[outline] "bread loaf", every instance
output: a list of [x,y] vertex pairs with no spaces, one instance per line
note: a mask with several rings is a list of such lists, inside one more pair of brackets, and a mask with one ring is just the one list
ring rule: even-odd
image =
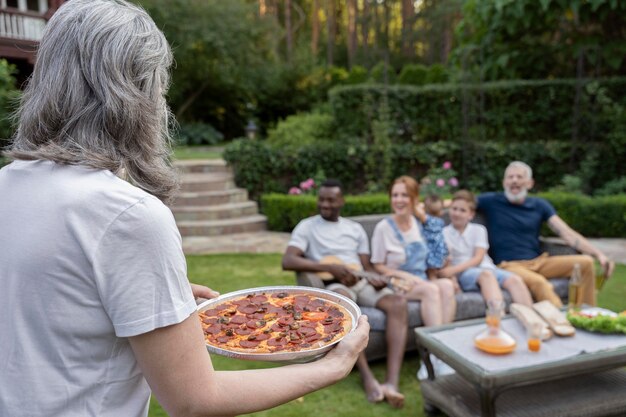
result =
[[519,320],[526,329],[528,329],[532,323],[540,323],[543,327],[542,331],[542,335],[541,339],[546,340],[553,336],[552,332],[545,321],[531,308],[521,304],[516,303],[512,303],[509,308],[510,313]]

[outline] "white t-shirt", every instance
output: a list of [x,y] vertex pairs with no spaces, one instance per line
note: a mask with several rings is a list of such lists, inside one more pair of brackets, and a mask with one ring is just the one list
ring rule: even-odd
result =
[[335,222],[324,220],[319,214],[300,221],[293,231],[288,246],[293,246],[302,250],[306,258],[319,261],[326,256],[336,256],[346,264],[361,265],[359,254],[369,255],[369,244],[366,232],[360,224],[351,220],[341,217]]
[[[382,219],[375,227],[372,237],[372,251],[371,262],[374,264],[383,264],[392,269],[397,269],[406,262],[406,255],[404,245],[398,240],[392,227],[386,219]],[[400,231],[405,244],[423,240],[422,234],[415,218],[411,217],[411,227],[407,232]]]
[[87,416],[147,416],[150,391],[126,338],[183,321],[195,311],[195,304],[186,275],[186,265],[179,234],[170,210],[156,198],[120,179],[108,171],[56,164],[49,161],[15,161],[0,171],[0,416],[82,417]]
[[[476,248],[480,248],[489,249],[488,237],[486,228],[482,225],[474,223],[468,223],[463,233],[460,233],[450,224],[443,228],[443,232],[444,238],[449,250],[451,259],[451,265],[457,265],[466,261],[473,257]],[[479,268],[495,269],[495,264],[486,252]]]

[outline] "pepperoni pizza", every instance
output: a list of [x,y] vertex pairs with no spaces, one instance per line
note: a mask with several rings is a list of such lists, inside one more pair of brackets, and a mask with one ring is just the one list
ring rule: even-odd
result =
[[351,316],[345,308],[337,304],[306,293],[268,292],[261,292],[246,295],[225,301],[204,311],[198,312],[207,344],[226,350],[250,353],[296,352],[320,348],[342,337],[352,329]]

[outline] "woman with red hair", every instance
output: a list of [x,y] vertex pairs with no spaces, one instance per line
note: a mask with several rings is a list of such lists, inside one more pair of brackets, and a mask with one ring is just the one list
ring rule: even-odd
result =
[[[421,315],[422,321],[425,326],[439,325],[453,321],[456,309],[455,292],[453,282],[447,278],[437,278],[429,280],[426,273],[426,261],[428,250],[423,234],[422,226],[415,216],[414,212],[416,204],[419,200],[419,185],[414,179],[408,176],[402,176],[393,181],[390,191],[390,197],[393,214],[379,222],[375,228],[372,239],[372,251],[371,262],[379,273],[400,278],[411,284],[405,294],[408,300],[417,300],[421,302]],[[439,373],[444,372],[445,365],[440,365]],[[420,372],[420,377],[425,372]]]

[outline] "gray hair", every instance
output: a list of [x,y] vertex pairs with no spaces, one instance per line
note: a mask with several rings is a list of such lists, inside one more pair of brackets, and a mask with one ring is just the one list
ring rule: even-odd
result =
[[169,128],[170,113],[164,96],[169,85],[169,68],[172,62],[172,53],[164,36],[144,10],[123,0],[71,0],[60,7],[47,24],[39,49],[33,73],[25,90],[17,114],[18,128],[12,144],[6,154],[9,158],[29,160],[44,159],[64,164],[79,165],[108,170],[165,201],[171,198],[177,187],[177,177],[170,163],[171,143]]
[[525,170],[527,174],[528,179],[532,179],[533,178],[533,174],[532,169],[529,165],[521,161],[514,161],[509,164],[505,170],[505,175],[509,168],[521,168]]

